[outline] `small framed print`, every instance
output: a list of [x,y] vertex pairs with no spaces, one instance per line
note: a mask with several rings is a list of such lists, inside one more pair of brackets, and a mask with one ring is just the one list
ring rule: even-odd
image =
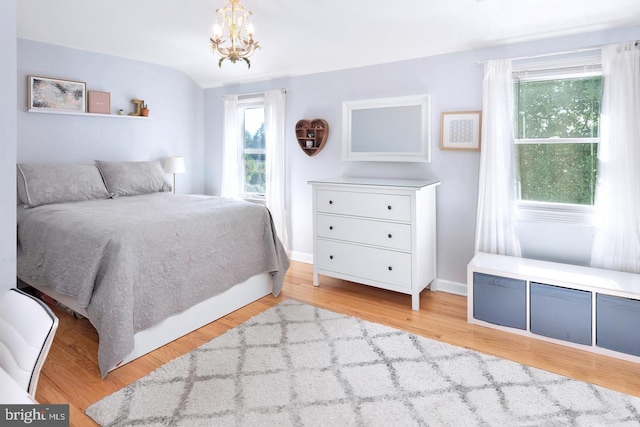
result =
[[28,75],[28,110],[57,110],[77,112],[86,112],[86,83],[84,82],[43,77],[34,76]]
[[110,92],[88,91],[88,113],[106,114],[110,114]]
[[441,118],[441,135],[440,148],[443,150],[469,150],[476,151],[480,150],[481,120],[481,111],[464,111],[462,112],[443,112]]

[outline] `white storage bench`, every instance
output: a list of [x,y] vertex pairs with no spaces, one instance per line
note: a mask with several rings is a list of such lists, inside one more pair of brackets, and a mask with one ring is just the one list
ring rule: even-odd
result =
[[635,362],[640,362],[640,275],[600,269],[484,253],[478,253],[468,265],[468,322]]

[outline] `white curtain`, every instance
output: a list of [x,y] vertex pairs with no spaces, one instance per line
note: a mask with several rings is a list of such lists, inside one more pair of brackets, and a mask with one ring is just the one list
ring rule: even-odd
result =
[[240,181],[239,154],[238,107],[238,95],[227,95],[223,96],[224,112],[222,163],[221,194],[222,197],[239,198],[239,190],[238,186]]
[[481,152],[476,228],[475,251],[514,256],[522,256],[517,231],[515,170],[513,123],[513,85],[511,60],[496,60],[486,62],[483,86],[483,110],[482,119]]
[[285,192],[285,102],[286,94],[284,90],[265,91],[265,100],[264,109],[265,117],[266,169],[266,206],[270,211],[279,237],[285,249],[289,254],[289,246]]
[[599,165],[599,180],[596,192],[595,208],[596,230],[592,254],[591,265],[595,267],[640,273],[640,53],[633,42],[604,46],[602,53],[603,79],[603,95],[601,111],[600,142],[598,151]]

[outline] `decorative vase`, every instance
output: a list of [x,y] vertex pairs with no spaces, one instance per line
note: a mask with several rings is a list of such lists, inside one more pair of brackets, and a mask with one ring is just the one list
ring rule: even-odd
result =
[[141,111],[141,115],[145,117],[147,117],[149,114],[149,109],[146,108],[142,108]]

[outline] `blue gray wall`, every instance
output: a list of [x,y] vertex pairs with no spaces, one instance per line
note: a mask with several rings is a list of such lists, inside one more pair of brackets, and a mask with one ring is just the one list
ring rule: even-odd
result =
[[16,176],[15,172],[17,128],[16,121],[16,87],[14,83],[16,79],[16,0],[2,0],[0,4],[0,56],[2,60],[0,64],[0,106],[0,199],[4,201],[0,206],[0,291],[16,286],[16,204]]
[[[161,160],[166,156],[180,155],[185,157],[186,173],[177,176],[176,186],[179,193],[202,193],[204,189],[204,164],[202,156],[204,149],[203,89],[183,73],[171,68],[123,58],[26,40],[18,38],[17,88],[18,92],[18,143],[17,162],[49,163],[60,164],[91,162],[95,159],[113,161]],[[32,75],[82,81],[87,83],[87,90],[110,92],[112,114],[120,108],[128,112],[133,110],[132,98],[143,99],[150,109],[150,120],[135,120],[104,117],[52,115],[27,112],[27,75]]]

